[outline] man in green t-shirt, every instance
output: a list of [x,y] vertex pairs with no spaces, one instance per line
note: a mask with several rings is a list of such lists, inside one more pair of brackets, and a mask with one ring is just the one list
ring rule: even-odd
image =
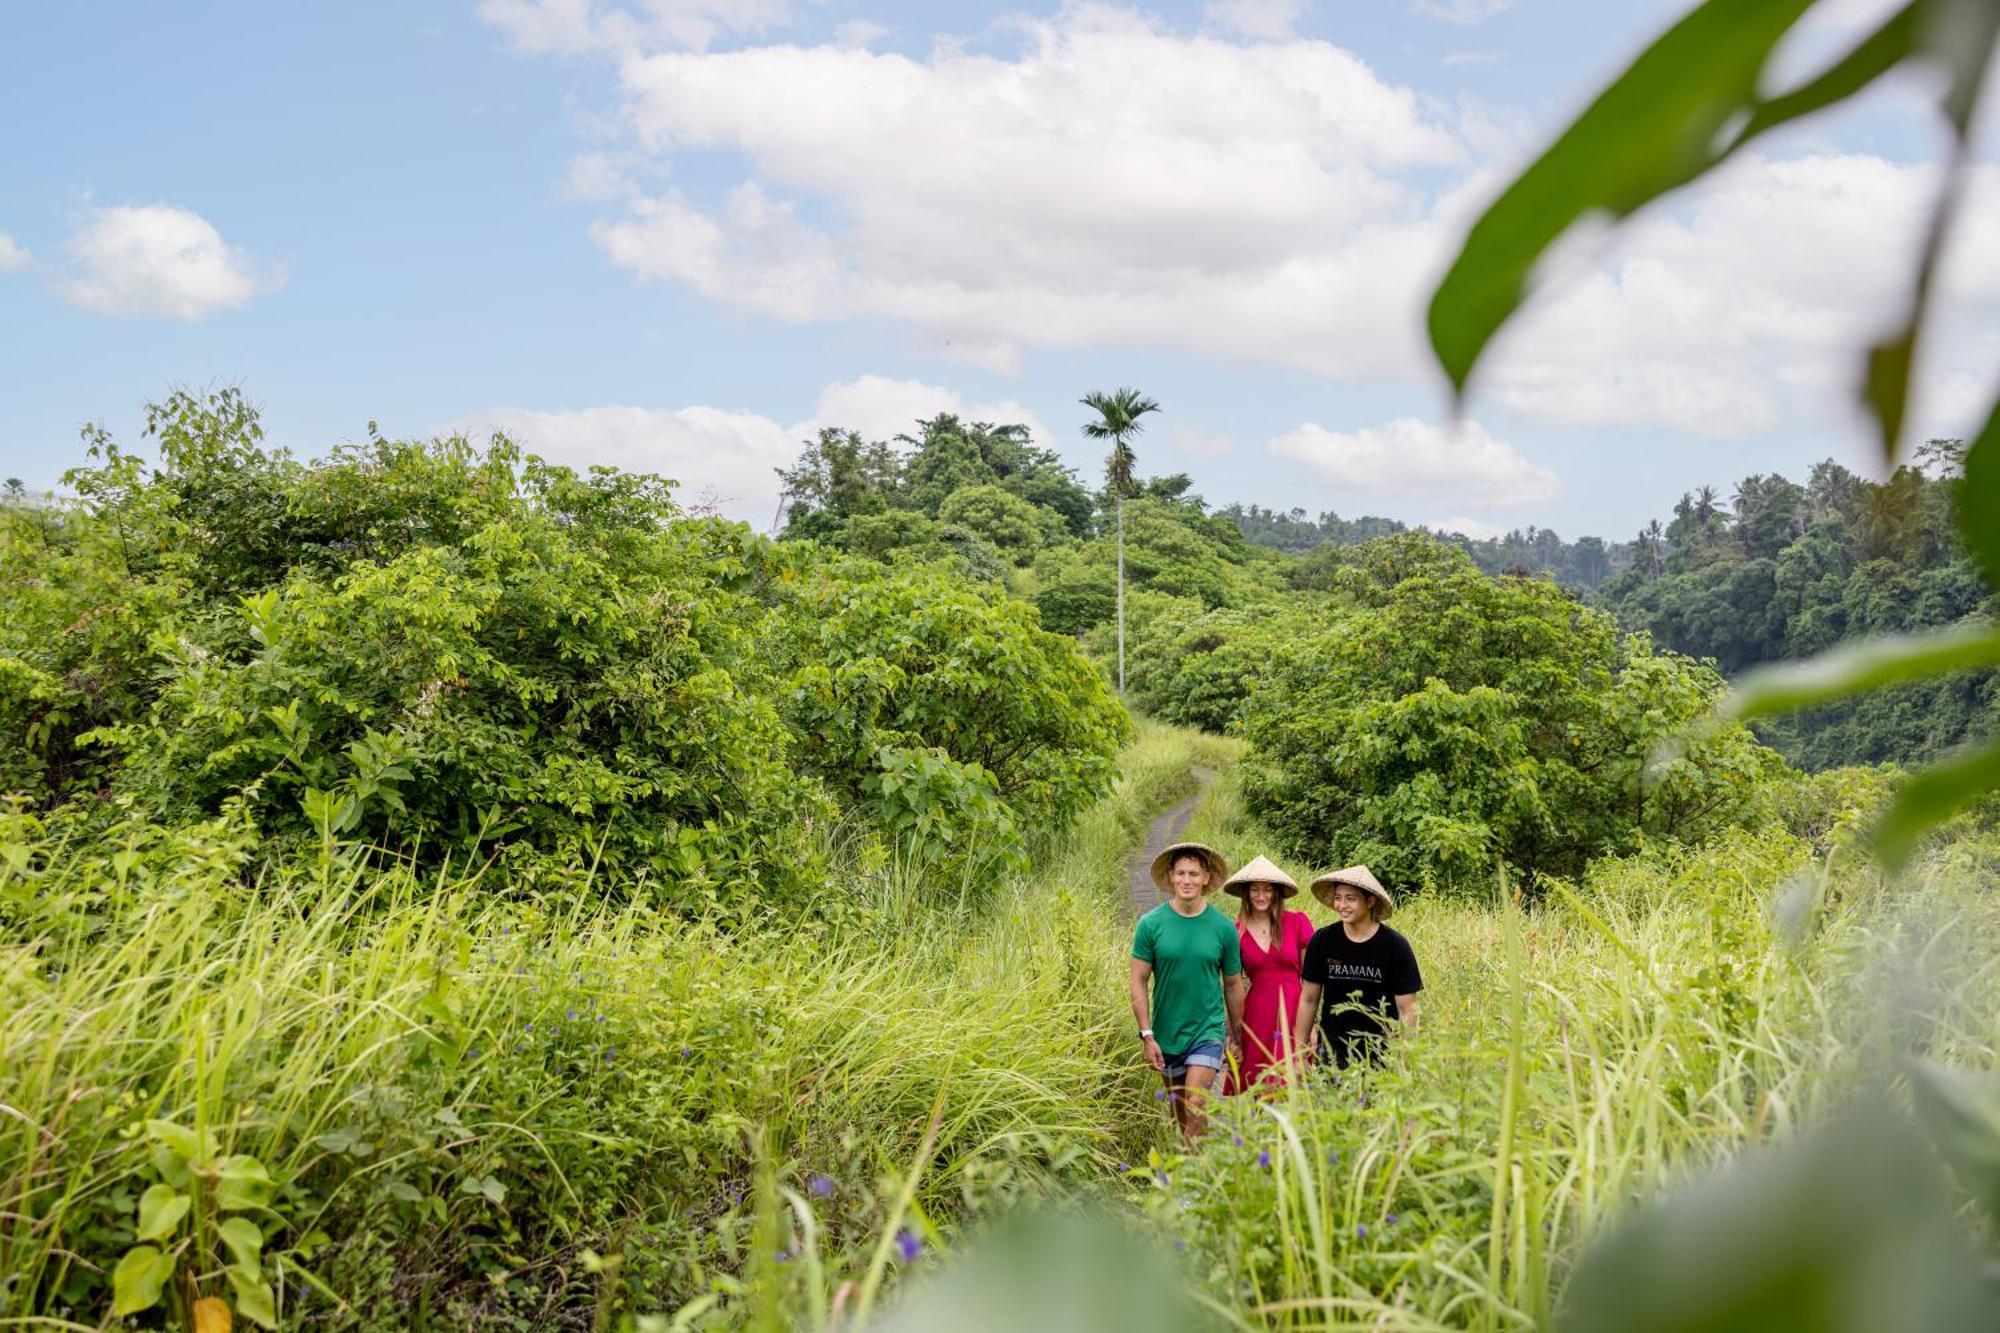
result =
[[1180,1130],[1190,1143],[1205,1130],[1204,1099],[1227,1058],[1235,1060],[1246,986],[1235,923],[1204,900],[1208,889],[1227,878],[1227,867],[1218,853],[1199,843],[1178,843],[1164,850],[1152,863],[1152,877],[1168,899],[1141,917],[1135,930],[1130,977],[1131,1001],[1149,1064],[1163,1075]]

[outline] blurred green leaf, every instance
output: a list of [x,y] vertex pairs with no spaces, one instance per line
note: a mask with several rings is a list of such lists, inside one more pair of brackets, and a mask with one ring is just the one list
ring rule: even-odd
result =
[[1934,633],[1885,637],[1865,640],[1806,661],[1759,669],[1746,674],[1723,705],[1722,716],[1737,720],[1748,720],[1803,708],[1898,683],[1956,671],[2000,665],[2000,626],[1966,625]]
[[137,1238],[143,1241],[160,1240],[171,1234],[191,1205],[191,1198],[167,1184],[154,1184],[143,1193],[138,1204]]
[[1984,1283],[1978,1261],[1967,1247],[1934,1164],[1909,1126],[1879,1105],[1869,1105],[1819,1128],[1797,1143],[1724,1166],[1681,1194],[1637,1213],[1584,1255],[1571,1279],[1557,1327],[1567,1333],[1925,1333],[1932,1330],[2000,1327],[2000,1297]]
[[[1757,94],[1758,79],[1772,50],[1811,4],[1811,0],[1708,0],[1661,36],[1492,204],[1471,230],[1456,261],[1434,295],[1429,314],[1430,337],[1437,357],[1459,393],[1489,340],[1525,299],[1532,269],[1550,245],[1581,218],[1600,211],[1621,219],[1654,199],[1700,176],[1747,139],[1726,137],[1733,120],[1757,125],[1759,133],[1782,122]],[[1826,105],[1835,89],[1829,85],[1825,95],[1796,103],[1792,116]]]
[[2000,739],[1969,748],[1914,775],[1898,794],[1872,832],[1877,857],[1894,869],[1907,861],[1921,835],[1987,793],[2000,788]]
[[234,1155],[222,1160],[214,1196],[216,1207],[223,1210],[239,1210],[260,1208],[268,1204],[277,1186],[265,1167],[257,1158],[247,1155]]
[[171,1276],[174,1268],[174,1258],[152,1245],[139,1245],[126,1252],[113,1272],[114,1315],[123,1316],[147,1310],[158,1302],[163,1286]]
[[1959,521],[1967,546],[1984,573],[1990,587],[2000,589],[2000,401],[1996,401],[1988,418],[1966,455],[1959,499]]
[[241,1271],[232,1269],[228,1275],[236,1300],[236,1310],[246,1318],[266,1329],[275,1329],[279,1326],[275,1306],[275,1295],[269,1282],[261,1277],[252,1277]]
[[979,1330],[983,1333],[1098,1333],[1107,1329],[1145,1329],[1152,1333],[1192,1333],[1215,1326],[1190,1299],[1183,1281],[1155,1243],[1140,1239],[1106,1218],[1023,1213],[976,1238],[947,1269],[912,1292],[895,1313],[871,1326],[875,1333],[910,1333],[939,1329]]
[[1913,369],[1938,268],[1957,211],[1970,158],[1969,139],[1971,120],[2000,25],[2000,7],[1989,0],[1920,0],[1916,34],[1921,51],[1936,58],[1950,79],[1943,105],[1957,141],[1927,225],[1908,308],[1900,325],[1868,351],[1863,384],[1863,402],[1876,417],[1886,457],[1894,458],[1905,418]]
[[264,1238],[258,1227],[246,1218],[232,1217],[222,1222],[217,1229],[219,1237],[231,1254],[233,1266],[249,1278],[261,1278],[261,1250]]
[[2000,1224],[2000,1076],[1922,1060],[1911,1066],[1911,1081],[1916,1109],[1933,1142],[1968,1191],[1979,1200],[1990,1218]]

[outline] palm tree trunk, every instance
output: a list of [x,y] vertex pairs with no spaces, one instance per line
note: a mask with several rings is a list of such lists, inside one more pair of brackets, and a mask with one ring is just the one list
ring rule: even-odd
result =
[[1117,558],[1118,686],[1121,695],[1125,689],[1124,551],[1123,493],[1118,496],[1117,521],[1118,525]]

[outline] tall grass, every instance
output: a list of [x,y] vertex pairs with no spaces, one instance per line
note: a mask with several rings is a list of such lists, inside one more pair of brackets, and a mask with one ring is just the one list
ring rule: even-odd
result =
[[[159,1176],[144,1125],[164,1121],[216,1137],[217,1154],[254,1156],[282,1186],[257,1217],[285,1317],[354,1326],[592,1326],[624,1309],[701,1307],[725,1324],[751,1261],[760,1165],[771,1188],[810,1193],[833,1276],[865,1272],[891,1214],[925,1231],[960,1215],[1107,1176],[1151,1134],[1150,1103],[1107,1071],[1126,1046],[1117,896],[1128,851],[1151,814],[1185,790],[1197,739],[1149,727],[1129,751],[1120,789],[1067,833],[1042,837],[1032,869],[993,888],[927,884],[894,862],[827,886],[843,912],[745,932],[632,907],[610,910],[515,899],[472,869],[422,880],[375,860],[248,884],[225,825],[111,847],[49,846],[19,817],[4,830],[6,927],[0,957],[0,1314],[96,1326],[109,1306],[107,1274],[133,1240],[136,1197]],[[163,1306],[172,1317],[221,1288],[219,1248],[200,1233],[180,1233],[182,1277]],[[933,1159],[899,1209],[894,1188],[929,1130]]]
[[[1563,1278],[1582,1247],[1633,1203],[1823,1115],[1864,1083],[1893,1078],[1896,1055],[1928,1051],[1991,1066],[2000,1032],[2000,912],[1980,854],[1949,848],[1913,879],[1893,884],[1852,868],[1827,881],[1804,846],[1777,829],[1733,835],[1714,844],[1597,863],[1581,885],[1560,885],[1540,904],[1414,900],[1393,922],[1412,940],[1425,974],[1421,1035],[1398,1045],[1385,1069],[1337,1076],[1319,1070],[1275,1100],[1230,1103],[1207,1144],[1146,1182],[1157,1215],[1184,1237],[1211,1297],[1252,1325],[1285,1328],[1542,1328],[1558,1305]],[[1212,803],[1202,830],[1241,860],[1258,837],[1226,790]],[[1819,916],[1789,935],[1774,925],[1773,899],[1786,895],[1824,899]]]

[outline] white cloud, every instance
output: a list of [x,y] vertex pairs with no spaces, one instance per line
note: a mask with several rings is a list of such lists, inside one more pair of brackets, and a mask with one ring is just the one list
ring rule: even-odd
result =
[[1312,0],[1211,0],[1202,10],[1203,23],[1209,26],[1257,40],[1275,40],[1290,37],[1309,8]]
[[620,67],[624,114],[633,139],[655,154],[738,154],[752,177],[718,202],[671,191],[638,201],[592,230],[605,254],[641,277],[681,284],[732,308],[794,322],[883,318],[979,364],[1009,367],[1022,347],[1169,343],[1219,355],[1270,359],[1352,377],[1408,372],[1422,363],[1413,294],[1443,243],[1423,194],[1395,173],[1462,161],[1463,146],[1410,89],[1385,84],[1352,54],[1322,41],[1243,43],[1174,33],[1131,11],[1076,5],[1047,21],[1021,20],[1022,53],[1005,59],[942,44],[925,59],[835,47],[768,46],[710,54],[679,52],[628,60]]
[[[1501,337],[1479,387],[1504,405],[1542,420],[1577,425],[1664,424],[1717,437],[1742,436],[1797,418],[1853,425],[1849,404],[1859,351],[1900,309],[1911,275],[1920,227],[1936,188],[1935,167],[1901,165],[1866,156],[1809,156],[1783,162],[1745,157],[1677,209],[1657,210],[1636,220],[1618,237],[1616,258],[1577,265],[1570,249],[1571,271]],[[1933,330],[1936,373],[1950,374],[1982,331],[2000,321],[2000,174],[1979,170],[1938,290],[1950,295]]]
[[1026,425],[1038,444],[1051,448],[1055,440],[1045,422],[1031,409],[1011,399],[988,402],[970,402],[954,390],[915,381],[867,375],[828,386],[822,391],[815,409],[814,424],[855,430],[866,438],[889,440],[900,434],[914,433],[916,421],[948,413],[970,422]]
[[1530,462],[1472,420],[1438,425],[1403,417],[1383,426],[1343,434],[1309,422],[1269,442],[1272,454],[1307,466],[1320,480],[1344,492],[1490,507],[1505,507],[1549,502],[1559,497],[1563,488],[1554,473]]
[[4,233],[0,233],[0,273],[17,271],[30,266],[33,262],[32,256],[28,250],[14,241],[12,237]]
[[1175,452],[1201,458],[1221,457],[1237,453],[1239,446],[1237,441],[1227,434],[1198,427],[1178,426],[1171,431],[1169,438],[1170,446]]
[[143,206],[117,206],[92,209],[66,244],[75,269],[60,291],[69,302],[102,314],[171,317],[190,321],[245,304],[259,291],[278,286],[283,277],[274,270],[262,272],[246,253],[226,244],[214,226],[192,211],[161,203]]
[[1494,16],[1510,7],[1512,0],[1412,0],[1412,8],[1427,16],[1460,25],[1476,24]]
[[[726,309],[788,323],[882,324],[939,354],[1007,372],[1020,367],[1024,350],[1131,346],[1290,366],[1353,383],[1434,384],[1421,316],[1433,283],[1478,208],[1543,134],[1468,102],[1451,109],[1383,79],[1352,53],[1317,39],[1232,40],[1215,27],[1188,35],[1133,10],[1074,2],[1049,19],[1010,19],[1006,55],[943,39],[924,58],[848,46],[763,45],[719,52],[627,45],[618,69],[616,121],[625,139],[581,155],[568,188],[604,206],[590,234],[610,261],[640,278],[679,285]],[[1935,170],[1833,154],[1739,158],[1717,177],[1648,211],[1604,244],[1566,245],[1576,275],[1514,323],[1491,354],[1478,391],[1527,418],[1567,426],[1659,426],[1729,438],[1792,422],[1850,432],[1853,358],[1907,283],[1910,248]],[[1992,363],[1972,335],[2000,324],[2000,195],[1987,168],[1969,202],[1929,376],[1958,383]],[[741,182],[724,191],[702,186],[713,172],[672,174],[682,155],[740,164]],[[730,9],[737,32],[771,20],[761,2]],[[537,9],[601,19],[612,11],[545,1]],[[1499,7],[1463,1],[1433,7],[1471,18]]]
[[445,428],[477,436],[501,430],[525,449],[577,469],[599,465],[661,474],[681,483],[675,495],[682,505],[768,528],[776,512],[779,496],[778,468],[794,465],[803,447],[824,426],[855,430],[866,438],[887,440],[914,431],[916,421],[948,412],[969,421],[1028,424],[1036,442],[1047,446],[1051,438],[1038,416],[1015,401],[969,402],[953,390],[918,382],[869,375],[825,386],[810,419],[788,425],[756,412],[700,406],[666,409],[614,405],[561,411],[498,406],[471,413]]
[[834,39],[837,45],[850,48],[869,48],[881,42],[893,34],[893,30],[886,25],[865,19],[854,19],[840,23],[835,30]]
[[1504,535],[1510,529],[1506,526],[1468,517],[1455,517],[1422,522],[1417,526],[1447,534],[1459,534],[1477,541],[1493,539]]
[[631,4],[606,3],[601,0],[479,0],[478,16],[502,30],[518,50],[532,54],[574,54],[608,52],[624,55],[664,48],[704,49],[719,38],[761,32],[787,24],[794,14],[789,0],[640,0]]

